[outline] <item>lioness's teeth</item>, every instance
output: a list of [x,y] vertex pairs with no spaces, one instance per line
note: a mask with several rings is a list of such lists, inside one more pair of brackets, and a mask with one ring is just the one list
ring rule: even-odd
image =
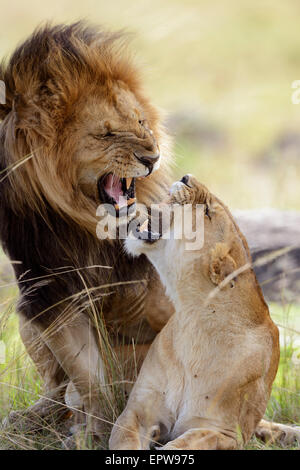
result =
[[142,225],[141,225],[139,230],[141,231],[139,232],[143,232],[147,230],[148,230],[148,222],[149,222],[147,218]]
[[132,182],[132,179],[134,178],[126,178],[126,189],[128,190]]
[[127,205],[130,206],[137,201],[136,200],[135,198],[131,198],[127,201]]
[[[129,206],[130,206],[136,202],[136,199],[135,198],[131,198],[126,201],[128,207]],[[120,205],[118,204],[114,204],[115,209],[118,211],[120,210]],[[122,205],[121,208],[126,207],[126,203],[125,205]]]

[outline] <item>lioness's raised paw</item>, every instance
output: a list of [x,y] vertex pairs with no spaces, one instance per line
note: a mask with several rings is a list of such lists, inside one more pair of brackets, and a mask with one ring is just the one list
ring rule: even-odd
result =
[[194,190],[188,183],[190,177],[191,176],[187,175],[181,179],[181,181],[174,182],[170,189],[170,195],[171,203],[184,204],[194,203],[193,202],[195,197],[195,193]]
[[208,189],[202,184],[198,182],[196,178],[192,175],[185,175],[181,180],[176,182],[171,186],[170,193],[170,203],[183,205],[186,204],[193,204],[197,200],[197,204],[204,204],[208,203],[209,193]]

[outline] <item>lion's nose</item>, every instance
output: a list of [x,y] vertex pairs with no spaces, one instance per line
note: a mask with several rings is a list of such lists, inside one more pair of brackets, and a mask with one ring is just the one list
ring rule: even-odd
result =
[[150,155],[144,156],[146,155],[140,155],[136,153],[134,153],[135,157],[142,163],[149,168],[153,168],[154,164],[159,160],[160,156],[160,154]]

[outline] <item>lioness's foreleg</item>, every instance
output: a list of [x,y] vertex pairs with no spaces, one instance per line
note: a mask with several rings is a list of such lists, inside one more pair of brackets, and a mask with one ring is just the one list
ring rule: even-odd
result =
[[109,442],[109,450],[142,450],[142,443],[140,437],[140,425],[136,413],[133,411],[127,411],[122,413],[114,425],[111,434]]
[[300,426],[291,426],[283,424],[275,423],[267,421],[262,419],[259,423],[255,430],[255,436],[265,442],[279,444],[283,446],[288,446],[296,444],[300,445]]
[[127,408],[119,417],[113,427],[109,442],[109,450],[149,450],[151,444],[158,444],[157,440],[160,438],[160,424],[150,423],[148,418],[136,410]]
[[190,429],[180,436],[164,445],[161,449],[164,450],[231,450],[236,449],[238,445],[235,439],[224,434],[220,432],[208,429],[194,428],[196,429]]

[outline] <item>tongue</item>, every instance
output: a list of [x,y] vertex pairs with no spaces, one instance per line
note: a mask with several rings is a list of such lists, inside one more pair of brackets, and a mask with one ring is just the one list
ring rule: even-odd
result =
[[123,207],[127,205],[127,198],[123,193],[120,178],[114,175],[111,174],[110,173],[106,179],[104,188],[106,192],[109,196],[115,200],[119,207],[119,208]]

